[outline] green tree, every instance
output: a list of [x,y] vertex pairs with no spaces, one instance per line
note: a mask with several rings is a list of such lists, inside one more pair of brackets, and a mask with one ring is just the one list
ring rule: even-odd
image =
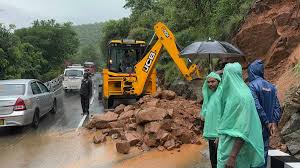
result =
[[20,39],[12,33],[11,29],[7,29],[3,26],[0,25],[0,79],[4,79],[27,78],[39,78],[41,74],[43,64],[45,66],[47,62],[43,58],[40,52],[29,43],[21,43]]
[[76,53],[79,45],[79,41],[75,32],[72,28],[70,23],[65,23],[61,24],[57,23],[53,20],[46,20],[48,21],[42,20],[36,20],[31,27],[27,28],[23,28],[15,31],[15,34],[20,38],[22,43],[28,43],[32,45],[40,50],[44,59],[47,60],[48,64],[42,68],[44,74],[48,73],[51,69],[56,68],[60,69],[63,64],[65,59],[70,55]]

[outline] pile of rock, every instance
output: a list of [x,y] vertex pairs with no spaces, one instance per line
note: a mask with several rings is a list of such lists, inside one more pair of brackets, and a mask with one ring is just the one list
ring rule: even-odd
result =
[[300,85],[299,85],[290,89],[286,98],[283,108],[284,110],[280,125],[282,127],[281,132],[283,139],[287,146],[288,150],[290,154],[298,158],[300,158],[300,123],[299,125],[300,119]]
[[117,151],[125,154],[129,152],[131,146],[136,146],[145,152],[151,148],[156,148],[159,150],[171,150],[175,148],[179,148],[182,144],[201,144],[201,136],[202,124],[198,118],[198,114],[200,110],[200,104],[195,101],[190,101],[176,95],[176,93],[168,90],[158,91],[155,95],[151,96],[147,95],[140,99],[136,104],[127,106],[123,105],[120,105],[113,110],[115,111],[110,111],[104,114],[94,116],[86,126],[89,129],[101,129],[100,133],[94,137],[94,143],[106,142],[106,136],[109,136],[117,140],[116,147]]

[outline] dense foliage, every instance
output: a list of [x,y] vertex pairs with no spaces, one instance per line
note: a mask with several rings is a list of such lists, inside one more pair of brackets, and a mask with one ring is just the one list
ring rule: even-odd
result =
[[[129,38],[149,41],[153,33],[153,27],[156,22],[161,21],[163,22],[172,30],[176,37],[179,44],[184,47],[193,42],[199,40],[206,40],[210,37],[219,40],[230,40],[242,21],[253,1],[254,0],[172,0],[126,0],[126,5],[123,7],[131,9],[132,13],[129,18],[125,18],[118,20],[109,21],[104,24],[102,30],[102,39],[100,45],[103,51],[105,51],[105,47],[108,41],[114,38]],[[157,69],[163,69],[166,74],[166,81],[171,83],[174,79],[181,76],[172,61],[169,61],[169,58],[164,58],[166,64],[160,64]]]
[[98,67],[102,62],[100,57],[101,53],[99,45],[99,41],[102,37],[102,27],[103,23],[96,23],[92,24],[87,24],[75,26],[72,27],[77,34],[80,42],[79,49],[77,53],[69,57],[70,62],[74,63],[78,63],[82,64],[87,61],[95,62]]
[[13,32],[13,29],[8,29],[3,26],[0,27],[0,66],[1,70],[0,79],[27,78],[36,78],[45,81],[57,77],[62,72],[64,61],[68,56],[77,52],[79,42],[76,34],[72,28],[70,23],[59,24],[52,20],[45,21],[43,20],[40,21],[36,20],[31,27],[19,29]]

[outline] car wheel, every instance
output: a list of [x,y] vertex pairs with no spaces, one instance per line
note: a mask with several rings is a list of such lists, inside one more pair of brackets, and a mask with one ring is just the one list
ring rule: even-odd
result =
[[40,118],[39,117],[39,112],[37,109],[34,114],[32,125],[33,128],[37,129],[39,125]]
[[67,93],[70,91],[68,89],[64,89],[64,92]]
[[56,99],[54,99],[53,106],[51,110],[51,113],[54,114],[57,112],[57,104]]

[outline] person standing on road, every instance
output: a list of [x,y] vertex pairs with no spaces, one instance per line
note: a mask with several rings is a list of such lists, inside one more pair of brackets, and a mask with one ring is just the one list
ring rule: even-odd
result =
[[88,116],[89,112],[89,101],[92,95],[92,82],[90,78],[88,73],[84,73],[84,78],[81,83],[80,93],[81,101],[82,108],[83,112],[82,114],[84,115],[87,114]]
[[211,72],[206,78],[206,79],[202,88],[203,98],[204,99],[201,112],[201,118],[204,122],[203,137],[208,140],[209,144],[209,148],[210,158],[212,168],[217,168],[217,141],[216,141],[218,137],[217,129],[218,121],[218,116],[220,112],[221,109],[220,104],[220,100],[219,98],[220,96],[218,87],[221,80],[221,78],[217,73],[213,72]]
[[238,63],[227,63],[223,71],[222,81],[220,85],[221,93],[220,99],[221,105],[221,110],[218,122],[218,135],[219,139],[218,144],[218,151],[217,155],[218,159],[217,166],[219,168],[246,168],[262,166],[264,163],[264,154],[263,141],[260,121],[251,92],[242,77],[242,66]]
[[269,143],[269,139],[270,135],[274,135],[277,129],[277,125],[280,120],[281,116],[281,109],[277,95],[277,91],[274,85],[264,79],[264,66],[262,60],[255,60],[248,68],[249,87],[252,93],[255,103],[258,114],[259,115],[262,127],[262,134],[264,143],[264,147],[265,165],[260,168],[267,168],[267,162]]

